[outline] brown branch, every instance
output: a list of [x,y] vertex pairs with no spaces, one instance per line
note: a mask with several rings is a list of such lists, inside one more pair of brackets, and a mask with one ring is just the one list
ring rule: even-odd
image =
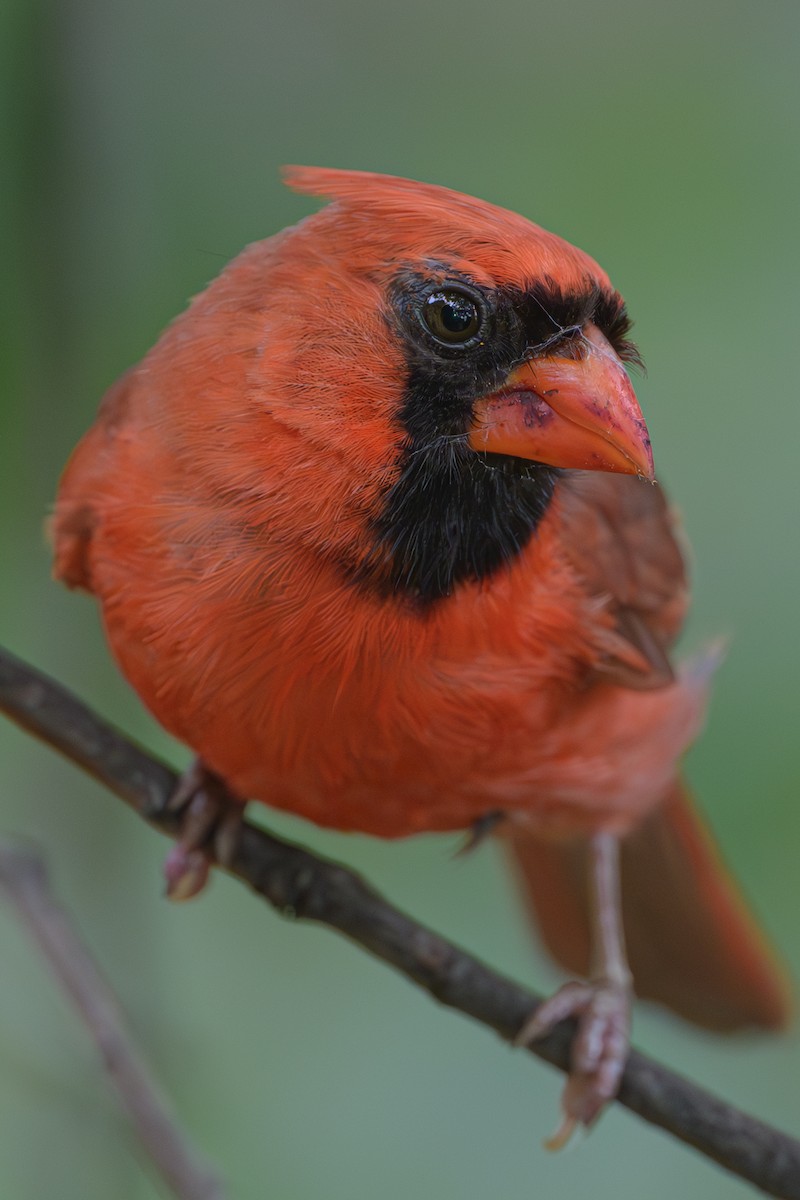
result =
[[[281,911],[335,928],[424,988],[437,1000],[494,1029],[504,1039],[511,1042],[541,998],[495,972],[391,906],[354,873],[246,823],[230,871]],[[738,1110],[638,1052],[631,1051],[618,1100],[621,1104],[772,1196],[800,1200],[800,1142]],[[104,784],[160,832],[175,837],[177,820],[165,805],[176,783],[176,775],[95,715],[64,688],[0,650],[0,706],[14,721],[58,750]],[[531,1052],[562,1070],[567,1070],[572,1027],[567,1023],[529,1048]]]
[[57,903],[50,886],[43,860],[34,850],[0,841],[0,888],[11,901],[64,992],[68,995],[99,1051],[143,1149],[178,1200],[224,1200],[223,1188],[184,1135],[133,1041],[113,992],[101,975],[64,909]]

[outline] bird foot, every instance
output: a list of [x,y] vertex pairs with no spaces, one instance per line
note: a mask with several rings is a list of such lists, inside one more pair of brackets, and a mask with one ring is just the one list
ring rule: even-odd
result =
[[526,1045],[546,1035],[561,1021],[571,1018],[577,1019],[577,1030],[571,1046],[571,1067],[562,1098],[562,1121],[555,1133],[544,1144],[552,1150],[562,1149],[579,1126],[590,1127],[618,1092],[629,1049],[631,994],[628,982],[601,979],[591,982],[569,982],[536,1009],[515,1040],[516,1045]]
[[164,865],[167,898],[176,901],[191,899],[205,888],[213,860],[228,866],[232,860],[240,834],[244,804],[229,790],[220,778],[206,768],[198,759],[183,774],[166,808],[178,816],[181,836],[167,856]]

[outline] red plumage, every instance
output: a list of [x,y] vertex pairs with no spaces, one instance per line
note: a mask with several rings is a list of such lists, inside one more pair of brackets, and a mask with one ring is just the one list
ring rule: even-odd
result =
[[[553,952],[573,969],[588,970],[586,902],[570,882],[570,846],[591,834],[680,827],[680,837],[644,838],[638,886],[662,876],[692,899],[687,906],[664,890],[659,914],[677,913],[671,948],[681,982],[657,947],[634,949],[633,971],[640,988],[706,1025],[780,1024],[787,1014],[784,983],[710,851],[684,797],[676,801],[680,758],[702,725],[709,668],[700,662],[673,674],[668,655],[686,610],[687,591],[674,524],[659,487],[636,477],[650,445],[618,359],[588,317],[564,346],[529,348],[532,384],[520,383],[519,359],[508,358],[509,381],[478,396],[459,451],[493,470],[492,437],[507,461],[533,429],[549,445],[539,375],[564,387],[595,368],[627,405],[626,438],[603,426],[608,472],[564,470],[531,536],[490,571],[468,570],[435,598],[412,594],[391,573],[392,546],[375,533],[409,466],[409,383],[434,356],[443,379],[461,351],[430,346],[429,330],[404,332],[405,309],[394,300],[407,274],[441,307],[429,287],[457,279],[468,296],[612,295],[608,277],[588,256],[519,216],[438,187],[360,173],[293,168],[288,177],[295,190],[332,197],[333,203],[298,225],[243,251],[169,327],[151,352],[114,386],[65,471],[55,512],[56,575],[98,597],[109,642],[122,669],[151,711],[237,793],[333,827],[389,837],[466,827],[500,809]],[[594,422],[613,419],[615,405],[579,396]],[[479,408],[488,459],[476,442]],[[646,909],[658,927],[653,886]]]

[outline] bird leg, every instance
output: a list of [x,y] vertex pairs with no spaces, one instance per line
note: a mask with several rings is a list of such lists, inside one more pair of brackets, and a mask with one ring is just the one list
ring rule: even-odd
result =
[[545,1144],[550,1149],[559,1149],[564,1146],[578,1125],[590,1126],[618,1091],[629,1049],[632,982],[626,956],[622,923],[619,870],[619,842],[614,835],[601,833],[590,839],[590,886],[593,964],[591,979],[587,982],[569,982],[536,1009],[516,1039],[517,1044],[525,1045],[547,1034],[561,1021],[570,1018],[577,1019],[577,1031],[571,1046],[571,1068],[562,1098],[563,1119],[557,1131]]
[[167,808],[178,816],[180,824],[180,837],[167,856],[164,865],[167,898],[177,901],[186,900],[198,894],[206,886],[212,861],[218,861],[224,865],[230,863],[240,834],[244,804],[239,798],[233,795],[221,779],[196,759],[181,776],[174,792],[168,801]]

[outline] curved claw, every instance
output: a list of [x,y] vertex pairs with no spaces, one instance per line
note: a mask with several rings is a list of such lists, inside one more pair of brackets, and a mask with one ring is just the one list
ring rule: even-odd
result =
[[556,1152],[566,1147],[575,1133],[580,1127],[578,1120],[574,1117],[565,1113],[556,1131],[543,1141],[543,1146],[547,1151]]
[[544,1036],[563,1020],[574,1017],[579,1024],[571,1049],[571,1069],[562,1096],[563,1119],[555,1133],[544,1143],[547,1149],[558,1150],[565,1146],[577,1128],[591,1126],[618,1092],[629,1048],[631,995],[628,987],[618,982],[604,979],[587,983],[569,982],[537,1008],[515,1039],[515,1044],[522,1045]]
[[210,872],[210,861],[204,850],[188,848],[181,840],[170,850],[165,859],[163,869],[166,885],[166,897],[172,901],[179,902],[190,899],[201,892],[206,886]]

